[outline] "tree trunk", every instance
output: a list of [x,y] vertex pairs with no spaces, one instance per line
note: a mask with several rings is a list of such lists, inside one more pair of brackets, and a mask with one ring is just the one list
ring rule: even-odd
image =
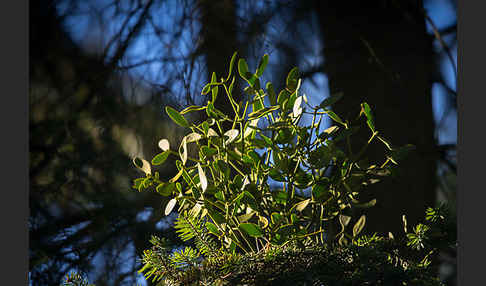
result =
[[[202,27],[201,33],[203,41],[199,51],[205,55],[206,62],[206,66],[208,73],[208,82],[211,81],[211,75],[215,71],[218,82],[222,77],[226,78],[228,72],[229,64],[232,55],[238,48],[236,21],[236,15],[235,0],[212,1],[206,0],[200,0],[201,21]],[[215,104],[216,108],[233,117],[234,112],[223,89],[221,87]],[[241,94],[235,87],[234,98],[237,102],[241,101]],[[235,68],[238,65],[235,65],[233,75],[237,72]]]
[[[361,1],[351,5],[344,1],[315,1],[323,39],[325,60],[325,71],[328,75],[331,92],[337,90],[344,92],[344,97],[334,108],[338,114],[350,119],[356,118],[360,109],[360,103],[365,101],[369,103],[375,116],[377,130],[395,146],[401,146],[409,143],[416,146],[416,150],[399,163],[399,170],[397,176],[371,186],[365,193],[366,199],[377,198],[376,206],[367,210],[367,223],[365,230],[372,232],[386,233],[390,230],[395,236],[403,234],[401,215],[406,214],[409,226],[416,224],[423,216],[427,206],[433,206],[436,194],[436,168],[434,130],[431,91],[431,74],[433,67],[432,40],[426,34],[424,17],[422,13],[422,1],[418,0],[406,8],[398,8],[385,1]],[[378,143],[367,154],[371,162],[383,162],[385,149]],[[370,130],[364,130],[351,138],[358,141],[358,145],[370,137]],[[353,149],[359,148],[355,144]]]

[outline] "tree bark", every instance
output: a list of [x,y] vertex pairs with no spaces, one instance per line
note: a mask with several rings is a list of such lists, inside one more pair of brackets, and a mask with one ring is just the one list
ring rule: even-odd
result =
[[[377,198],[376,206],[367,210],[367,231],[383,233],[390,231],[396,236],[404,233],[400,218],[405,213],[409,226],[414,225],[423,217],[427,206],[433,206],[436,194],[436,162],[431,90],[431,75],[433,68],[432,40],[426,33],[424,17],[422,11],[422,1],[418,0],[407,7],[398,7],[385,1],[361,1],[351,5],[344,1],[315,1],[323,41],[325,58],[324,69],[328,76],[331,92],[338,90],[344,92],[344,98],[333,107],[338,114],[350,119],[356,118],[360,109],[360,103],[365,101],[369,103],[375,116],[377,130],[395,146],[401,146],[409,143],[416,146],[416,150],[400,163],[397,176],[371,186],[366,192],[366,199]],[[367,154],[371,162],[383,162],[385,149],[378,143]],[[371,130],[364,130],[351,138],[358,144],[353,144],[355,151],[357,146],[370,137]]]
[[[203,41],[200,50],[205,56],[207,72],[208,72],[208,82],[210,82],[212,74],[215,71],[218,82],[222,77],[226,78],[228,72],[229,64],[232,55],[238,48],[236,20],[236,5],[234,0],[211,1],[207,0],[199,0],[201,15],[201,21],[202,27],[201,34]],[[222,111],[226,114],[233,116],[234,112],[224,91],[221,87],[215,103],[216,108]],[[241,101],[241,93],[235,88],[233,97],[237,102]],[[233,74],[237,73],[235,64]]]

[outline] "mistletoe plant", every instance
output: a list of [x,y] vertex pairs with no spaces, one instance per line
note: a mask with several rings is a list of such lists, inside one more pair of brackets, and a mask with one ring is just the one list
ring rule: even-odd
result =
[[[202,90],[203,95],[211,94],[211,99],[203,106],[189,106],[180,112],[170,107],[166,107],[166,112],[175,123],[189,130],[177,149],[171,148],[168,139],[161,139],[158,144],[162,151],[149,162],[140,158],[134,158],[134,164],[145,173],[145,177],[136,179],[133,187],[139,190],[152,189],[163,196],[172,197],[164,209],[167,216],[176,208],[179,216],[174,225],[183,240],[195,239],[197,250],[190,247],[167,255],[171,257],[165,266],[158,260],[160,270],[154,267],[146,274],[159,277],[163,273],[160,269],[185,268],[200,262],[201,258],[216,259],[223,256],[259,252],[286,245],[290,242],[322,244],[337,239],[341,245],[356,240],[365,223],[365,216],[359,217],[350,234],[345,230],[351,219],[351,209],[374,206],[376,200],[361,202],[358,197],[364,186],[377,182],[379,178],[388,174],[403,152],[411,147],[394,148],[385,138],[378,136],[370,106],[362,102],[359,118],[353,121],[344,120],[329,108],[343,96],[334,94],[315,107],[309,105],[305,95],[300,94],[301,81],[297,67],[288,72],[285,87],[277,94],[269,81],[263,90],[260,80],[269,59],[268,55],[263,55],[254,74],[250,72],[245,59],[238,59],[238,74],[248,85],[245,90],[248,100],[236,102],[233,97],[236,80],[233,70],[238,56],[235,52],[230,62],[228,75],[218,81],[214,72],[211,81]],[[385,145],[388,151],[382,162],[371,164],[362,158],[368,146],[377,142]],[[163,164],[169,156],[175,156],[178,173],[168,181],[163,181],[157,171],[153,172],[151,167]],[[358,150],[352,150],[350,141],[353,135],[359,128],[367,128],[370,132],[369,140]],[[226,96],[233,111],[232,115],[226,114],[215,107],[217,96]],[[337,219],[342,227],[341,231],[328,238],[325,224]],[[200,123],[192,123],[184,116],[193,112],[205,112],[208,119]],[[155,250],[146,250],[143,271],[148,270],[158,258],[153,255]],[[188,151],[189,144],[197,145],[197,154],[191,156]],[[329,117],[334,124],[330,127],[323,127],[324,117]],[[310,125],[303,124],[302,116],[307,114],[311,117]],[[227,131],[224,126],[232,126]]]

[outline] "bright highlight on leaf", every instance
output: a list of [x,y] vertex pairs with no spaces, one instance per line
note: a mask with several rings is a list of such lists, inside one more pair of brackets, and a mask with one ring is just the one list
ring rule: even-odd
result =
[[171,213],[177,202],[178,201],[174,198],[170,200],[167,205],[165,209],[165,215],[167,216]]
[[163,151],[166,151],[170,149],[170,144],[168,140],[166,139],[161,139],[158,144],[159,148]]
[[233,142],[237,137],[239,133],[239,130],[235,129],[231,129],[224,133],[224,136],[228,137],[228,139],[226,139],[225,144],[227,145]]
[[136,157],[133,160],[134,165],[138,168],[142,170],[145,174],[151,174],[151,167],[149,162],[144,159]]
[[208,184],[206,176],[200,164],[198,163],[197,165],[199,177],[202,190],[204,192],[206,191]]

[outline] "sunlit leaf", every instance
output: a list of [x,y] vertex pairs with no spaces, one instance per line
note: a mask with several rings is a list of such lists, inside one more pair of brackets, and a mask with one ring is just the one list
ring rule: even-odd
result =
[[200,164],[198,163],[197,165],[199,178],[200,180],[202,191],[205,192],[207,188],[208,184],[206,176]]
[[262,109],[256,111],[249,114],[248,117],[249,120],[257,119],[266,115],[273,111],[278,109],[280,107],[278,106],[272,106],[270,107],[266,107]]
[[248,67],[248,66],[245,59],[241,58],[238,62],[238,70],[239,74],[243,79],[247,79]]
[[248,214],[239,215],[238,217],[238,221],[241,223],[242,223],[246,222],[252,218],[255,213],[256,212],[252,212]]
[[175,206],[177,202],[178,201],[174,198],[170,200],[166,206],[165,210],[165,214],[166,216],[170,214]]
[[194,106],[190,106],[182,110],[180,113],[182,115],[190,112],[203,110],[207,107],[203,106],[196,106],[192,105]]
[[191,133],[185,136],[186,140],[186,143],[190,143],[195,142],[203,138],[201,134],[193,132],[194,133]]
[[149,162],[144,159],[136,157],[133,160],[134,165],[138,168],[142,170],[145,174],[151,174],[151,167]]
[[301,212],[306,208],[310,201],[310,199],[305,199],[307,200],[304,200],[300,202],[299,202],[293,206],[297,211]]
[[163,150],[164,151],[166,151],[170,149],[170,144],[168,140],[166,139],[161,139],[158,144],[159,148]]
[[375,128],[374,121],[370,106],[365,102],[361,104],[361,110],[360,115],[363,114],[365,115],[367,119],[367,123],[372,132],[375,132]]
[[229,67],[228,74],[226,80],[226,81],[229,80],[230,76],[231,76],[234,64],[235,61],[237,56],[237,52],[234,52],[234,53],[231,58]]
[[256,74],[259,78],[263,73],[265,68],[268,63],[269,56],[267,55],[269,54],[265,54],[260,61],[258,65],[258,67],[256,71]]
[[295,90],[297,86],[297,82],[299,74],[299,69],[296,67],[294,67],[288,74],[286,81],[287,88],[288,88],[291,90]]
[[345,124],[339,116],[335,113],[333,111],[327,110],[326,112],[330,118],[337,122],[343,124],[341,125],[345,125]]
[[224,136],[228,137],[228,139],[226,139],[225,144],[227,145],[233,142],[237,137],[239,133],[239,130],[237,129],[233,129],[226,131],[224,134]]
[[186,138],[185,136],[182,140],[181,144],[179,148],[179,152],[183,165],[185,165],[187,160],[187,145]]
[[361,232],[365,225],[366,221],[366,216],[364,215],[362,215],[358,221],[356,223],[353,228],[353,237],[355,237]]
[[293,117],[296,118],[301,115],[303,110],[301,106],[303,98],[304,97],[300,96],[298,97],[297,97],[294,103],[293,110]]

